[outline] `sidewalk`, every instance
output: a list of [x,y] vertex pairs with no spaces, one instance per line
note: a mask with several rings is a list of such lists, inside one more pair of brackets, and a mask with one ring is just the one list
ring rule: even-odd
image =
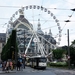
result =
[[[2,70],[0,67],[0,74],[7,73],[14,73],[19,72],[15,69],[11,71],[10,69],[9,72],[3,71]],[[26,67],[25,69],[20,68],[22,69],[19,71],[26,71],[30,68]]]
[[[6,71],[2,71],[1,67],[0,69],[0,74],[7,73]],[[15,68],[12,72],[10,69],[8,73],[16,73],[16,72]]]

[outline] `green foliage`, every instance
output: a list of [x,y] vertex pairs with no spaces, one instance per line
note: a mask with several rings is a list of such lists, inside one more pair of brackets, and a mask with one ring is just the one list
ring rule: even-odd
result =
[[63,57],[63,53],[65,53],[65,51],[61,49],[57,49],[53,50],[53,55],[54,59],[61,59]]
[[11,47],[12,45],[15,49],[16,41],[16,30],[13,30],[11,36]]
[[70,47],[70,62],[71,64],[75,64],[75,48],[74,47]]
[[47,64],[49,65],[48,66],[60,67],[66,67],[67,66],[66,62],[57,62],[55,63],[51,62]]
[[6,45],[5,45],[2,50],[1,57],[2,60],[6,60]]
[[[15,58],[15,51],[17,55],[18,49],[18,47],[16,41],[16,30],[13,30],[12,33],[9,38],[5,46],[3,47],[1,55],[1,59],[4,60],[12,59],[12,55],[13,57],[13,61]],[[14,55],[13,53],[14,51]]]
[[[72,42],[72,43],[70,47],[70,62],[72,65],[73,63],[75,67],[75,49],[74,44],[75,46],[75,40],[73,41]],[[67,53],[68,55],[68,52]]]
[[71,44],[75,44],[75,40],[71,42],[73,43]]
[[[70,56],[70,64],[74,64],[75,67],[75,47],[70,46],[69,48]],[[68,54],[68,49],[66,54],[67,56]],[[67,60],[67,62],[68,62],[68,61]]]

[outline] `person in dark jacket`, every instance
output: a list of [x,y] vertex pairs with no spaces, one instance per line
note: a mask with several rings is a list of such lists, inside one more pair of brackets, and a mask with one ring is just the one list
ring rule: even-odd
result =
[[17,66],[16,64],[17,68],[17,71],[20,70],[21,65],[20,61],[17,61]]

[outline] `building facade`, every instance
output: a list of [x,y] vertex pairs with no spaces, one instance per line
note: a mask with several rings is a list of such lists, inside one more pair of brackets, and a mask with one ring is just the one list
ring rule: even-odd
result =
[[0,61],[1,59],[1,55],[2,49],[4,46],[6,42],[6,33],[0,33]]

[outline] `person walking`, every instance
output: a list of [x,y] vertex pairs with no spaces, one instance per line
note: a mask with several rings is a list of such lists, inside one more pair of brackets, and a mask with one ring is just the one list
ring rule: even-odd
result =
[[21,64],[19,60],[18,60],[16,65],[17,67],[17,72],[19,70],[20,71]]
[[2,71],[5,71],[6,66],[6,62],[4,60],[2,63]]
[[6,72],[9,72],[9,65],[10,65],[8,60],[6,63]]
[[10,63],[10,69],[13,70],[13,64],[11,60]]

